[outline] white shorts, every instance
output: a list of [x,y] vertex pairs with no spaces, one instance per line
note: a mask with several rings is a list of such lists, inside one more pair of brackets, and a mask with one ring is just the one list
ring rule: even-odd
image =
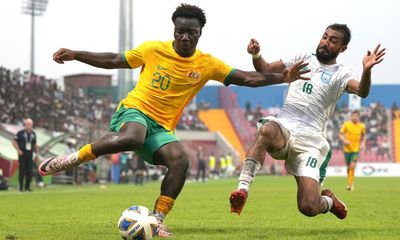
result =
[[326,176],[326,169],[331,157],[330,147],[328,141],[323,137],[322,133],[312,133],[298,134],[294,135],[286,128],[283,125],[278,119],[272,116],[268,116],[259,120],[257,125],[258,129],[263,125],[269,122],[274,122],[278,124],[282,131],[285,143],[285,147],[277,152],[268,152],[274,159],[281,160],[285,160],[285,167],[288,173],[295,176],[306,176],[314,179],[321,184]]

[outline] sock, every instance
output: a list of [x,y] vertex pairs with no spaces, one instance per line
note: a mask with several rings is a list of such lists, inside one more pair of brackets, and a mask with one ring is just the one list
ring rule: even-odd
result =
[[348,172],[348,176],[347,180],[348,186],[351,186],[353,184],[354,172],[354,168],[350,168]]
[[354,185],[353,184],[354,176],[354,170],[355,172],[354,168],[351,168],[350,173],[350,186]]
[[247,158],[244,162],[241,173],[239,177],[239,182],[238,189],[245,189],[247,192],[255,176],[260,169],[261,168],[261,164],[257,161],[251,158]]
[[163,221],[165,217],[169,212],[172,208],[174,204],[175,201],[176,200],[168,196],[160,195],[156,201],[154,209],[154,212],[156,217],[159,221],[163,222]]
[[96,158],[96,157],[92,150],[91,144],[87,144],[79,150],[78,159],[79,161],[83,161],[84,162],[92,160]]
[[322,213],[326,213],[332,208],[333,202],[332,198],[331,198],[327,196],[320,196],[326,201],[328,206],[326,211]]

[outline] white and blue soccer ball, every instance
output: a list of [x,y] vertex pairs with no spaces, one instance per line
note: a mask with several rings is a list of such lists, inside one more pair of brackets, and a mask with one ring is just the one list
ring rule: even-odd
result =
[[147,207],[136,205],[134,205],[123,211],[118,221],[118,225],[119,231],[123,239],[128,240],[147,240],[152,239],[157,233],[157,227],[158,225],[156,217],[153,214]]

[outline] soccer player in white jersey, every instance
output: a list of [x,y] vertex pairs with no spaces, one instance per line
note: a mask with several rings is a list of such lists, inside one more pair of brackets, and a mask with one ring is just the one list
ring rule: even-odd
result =
[[248,52],[253,55],[253,64],[257,71],[262,72],[270,71],[275,72],[281,72],[286,68],[291,66],[296,62],[302,60],[310,64],[308,66],[311,71],[311,81],[296,81],[290,84],[284,105],[280,113],[276,118],[270,116],[261,119],[258,124],[258,133],[256,138],[249,150],[240,175],[238,189],[232,192],[230,197],[231,211],[240,214],[247,199],[249,188],[256,174],[262,166],[267,152],[274,158],[280,160],[285,160],[285,165],[287,172],[295,177],[298,186],[297,201],[299,211],[306,216],[313,216],[330,211],[342,220],[347,216],[347,209],[345,204],[336,197],[331,190],[327,189],[320,191],[321,184],[325,177],[327,165],[331,156],[330,146],[323,136],[324,126],[339,98],[345,91],[364,98],[368,96],[371,83],[371,70],[373,66],[381,62],[386,51],[378,45],[372,52],[368,51],[362,61],[363,69],[361,79],[358,81],[353,72],[348,68],[336,62],[337,56],[346,50],[352,34],[346,24],[333,24],[327,27],[318,45],[315,54],[308,53],[295,55],[292,59],[285,61],[281,60],[269,63],[261,56],[259,43],[252,38],[248,46]]

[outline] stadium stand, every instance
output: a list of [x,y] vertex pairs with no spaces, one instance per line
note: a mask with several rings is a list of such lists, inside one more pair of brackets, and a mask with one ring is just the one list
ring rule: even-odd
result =
[[239,107],[237,100],[236,94],[229,88],[219,88],[219,96],[220,100],[221,108],[224,109],[228,116],[230,121],[235,129],[236,134],[239,138],[244,148],[246,150],[254,139],[256,132],[255,126],[254,122],[249,122],[246,117],[244,110]]
[[229,141],[238,152],[241,158],[244,158],[245,154],[245,151],[238,135],[227,114],[225,110],[221,109],[212,109],[208,110],[199,110],[199,119],[204,122],[204,123],[210,131],[214,132],[218,131]]
[[[0,66],[0,143],[2,147],[0,151],[0,168],[11,177],[17,168],[15,161],[17,157],[9,141],[22,126],[23,117],[28,116],[34,119],[39,144],[43,157],[64,154],[67,148],[66,141],[70,138],[76,138],[76,148],[84,143],[93,141],[108,132],[107,125],[117,105],[111,102],[111,98],[99,98],[92,95],[89,91],[72,94],[61,90],[55,81],[41,76],[30,76],[17,69],[13,71]],[[196,155],[196,150],[199,145],[204,146],[206,155],[213,153],[217,156],[232,151],[236,164],[240,166],[240,161],[244,159],[246,151],[256,135],[256,122],[262,116],[278,114],[284,98],[285,88],[280,86],[257,89],[251,89],[232,87],[220,87],[212,86],[203,88],[196,98],[183,112],[176,132],[183,136],[182,141],[187,146],[192,163],[192,172],[197,168]],[[383,104],[367,99],[361,111],[361,120],[366,124],[367,132],[367,150],[361,153],[359,161],[368,163],[373,162],[383,163],[396,161],[400,163],[400,112],[394,102],[390,112],[386,98]],[[333,151],[333,155],[330,165],[339,166],[344,165],[344,160],[341,143],[338,139],[338,133],[341,123],[348,118],[349,110],[346,106],[346,94],[326,125],[326,134]],[[283,161],[276,161],[267,155],[264,167],[264,172],[284,172]],[[375,92],[397,91],[392,87],[387,88],[379,86]],[[84,175],[89,166],[79,170],[79,175]],[[96,161],[92,162],[97,164],[108,161]],[[88,176],[80,176],[81,179],[88,179]],[[371,100],[380,98],[373,95]],[[89,167],[95,169],[96,165]],[[65,181],[60,178],[59,182]]]
[[50,131],[57,131],[61,132],[72,131],[79,131],[83,132],[82,126],[84,121],[87,121],[98,124],[107,124],[117,105],[111,104],[110,99],[96,99],[92,96],[88,95],[87,96],[81,95],[76,97],[62,91],[55,81],[41,76],[31,76],[25,73],[21,73],[20,69],[10,70],[0,66],[0,122],[8,124],[22,125],[22,119],[26,116],[30,116],[35,123],[35,126],[44,128]]
[[400,112],[399,110],[395,110],[394,112],[393,110],[393,123],[392,127],[393,139],[393,147],[394,145],[393,152],[393,156],[395,156],[395,161],[398,163],[400,163]]
[[198,111],[199,110],[195,109],[186,108],[182,113],[180,121],[177,126],[177,129],[180,130],[196,130],[205,131],[208,129],[207,128],[204,124],[198,117]]

